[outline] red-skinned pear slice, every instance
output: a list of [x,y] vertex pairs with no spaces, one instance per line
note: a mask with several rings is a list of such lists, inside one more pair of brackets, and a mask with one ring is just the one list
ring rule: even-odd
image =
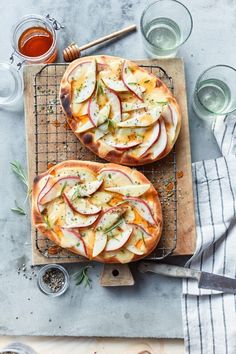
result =
[[88,114],[88,101],[82,103],[78,103],[72,102],[72,111],[74,116],[83,116]]
[[[56,181],[51,184],[50,183],[51,188],[44,188],[40,194],[39,204],[43,205],[47,203],[60,196],[63,191],[66,187],[71,187],[81,182],[81,180],[79,176],[67,176],[56,180]],[[42,192],[45,190],[45,193]]]
[[142,143],[136,148],[132,151],[132,155],[137,156],[135,157],[140,157],[144,155],[154,143],[158,140],[160,132],[160,125],[159,121],[144,135],[144,139]]
[[143,255],[146,251],[145,242],[145,238],[150,238],[151,236],[144,228],[136,224],[129,224],[133,226],[133,231],[131,235],[131,236],[125,246],[130,252],[132,252],[137,255]]
[[[90,98],[94,91],[96,83],[96,63],[95,59],[90,61],[86,62],[80,64],[71,74],[69,80],[72,80],[72,76],[73,78],[73,83],[75,80],[75,88],[73,96],[73,101],[76,103],[81,103],[85,101],[89,98]],[[78,87],[77,88],[76,81],[80,83]]]
[[99,192],[95,192],[90,198],[90,201],[95,205],[99,207],[103,206],[104,204],[106,205],[113,197],[114,196],[110,193],[103,191],[97,191]]
[[99,231],[107,232],[112,226],[118,222],[121,217],[125,212],[127,209],[127,207],[121,206],[115,206],[105,211],[98,221],[96,226],[96,230]]
[[121,263],[124,264],[131,262],[134,257],[134,253],[133,253],[128,250],[124,248],[122,248],[116,255],[117,260]]
[[124,215],[124,219],[126,223],[131,224],[132,224],[132,223],[135,219],[135,213],[133,209],[132,210],[131,206],[128,206],[127,210]]
[[93,250],[92,256],[95,257],[97,256],[105,249],[107,241],[107,235],[102,231],[96,231],[95,234],[95,236]]
[[102,124],[108,119],[110,111],[110,104],[108,103],[106,103],[104,107],[100,110],[99,109],[99,104],[98,106],[96,95],[95,95],[90,98],[88,108],[89,118],[94,127],[96,127]]
[[170,125],[173,125],[172,112],[172,111],[169,104],[165,106],[162,113],[162,117],[163,117],[165,122]]
[[124,84],[122,80],[114,80],[109,78],[103,77],[102,79],[104,83],[108,88],[117,92],[121,92],[128,91],[128,89]]
[[66,193],[65,194],[68,199],[73,201],[75,198],[80,197],[87,197],[91,195],[97,191],[100,187],[103,182],[104,181],[100,181],[96,180],[97,181],[86,182],[88,183],[79,184],[73,187]]
[[99,215],[98,214],[94,215],[85,216],[78,213],[75,213],[71,208],[69,202],[68,204],[68,199],[67,199],[64,194],[65,205],[66,207],[66,225],[64,225],[64,228],[75,228],[86,227],[91,225],[97,220]]
[[140,102],[122,102],[122,111],[123,113],[132,111],[142,109],[147,107],[146,103],[142,102],[138,101]]
[[161,112],[160,111],[158,108],[154,108],[151,110],[141,115],[137,115],[129,119],[119,123],[118,124],[119,127],[147,127],[152,125],[157,122],[160,117]]
[[109,232],[108,235],[108,240],[106,244],[105,250],[108,251],[112,251],[117,250],[124,246],[129,239],[131,234],[132,234],[133,229],[131,225],[126,225],[125,228],[125,230],[121,232],[119,232],[119,234],[109,238]]
[[107,102],[101,110],[100,110],[98,115],[97,126],[99,126],[105,122],[106,122],[109,116],[110,112],[110,104],[108,103]]
[[113,135],[109,133],[103,139],[104,143],[105,143],[110,146],[119,150],[128,150],[131,148],[138,146],[143,141],[138,137],[137,136],[136,140],[132,140],[128,141],[128,140],[123,143],[116,140]]
[[110,110],[111,118],[113,122],[117,123],[121,121],[121,104],[119,96],[112,90],[105,88],[104,87],[104,92],[108,99],[108,103],[110,104]]
[[176,111],[174,107],[170,104],[168,104],[163,110],[162,115],[164,119],[167,123],[173,125],[175,129],[176,128],[178,121],[178,116]]
[[157,224],[154,218],[150,207],[148,203],[144,200],[139,198],[133,197],[125,197],[123,198],[126,202],[127,200],[131,206],[132,205],[137,211],[140,215],[142,217],[148,222],[153,225]]
[[91,122],[94,127],[98,126],[97,125],[97,123],[99,112],[99,106],[97,102],[96,95],[94,95],[89,99],[88,110],[88,115]]
[[97,214],[101,211],[101,207],[99,207],[90,203],[86,198],[78,198],[78,197],[73,200],[66,197],[66,195],[63,196],[66,198],[67,198],[67,202],[70,207],[74,212],[84,215],[93,215]]
[[50,182],[49,184],[50,177],[48,176],[44,178],[43,181],[40,181],[40,185],[44,185],[43,186],[41,189],[39,195],[38,193],[37,201],[37,205],[39,213],[40,213],[44,210],[45,206],[41,205],[39,202],[43,195],[45,195],[50,188]]
[[133,182],[129,175],[122,171],[118,170],[117,170],[114,168],[104,168],[100,170],[99,177],[97,178],[102,178],[104,182],[104,184],[103,184],[105,188],[125,185],[129,185],[133,184]]
[[130,118],[130,114],[128,113],[122,113],[122,121],[124,121]]
[[167,134],[164,121],[165,120],[161,120],[160,125],[160,134],[158,140],[151,146],[150,151],[152,154],[153,159],[154,159],[162,154],[166,147],[167,143]]
[[153,236],[145,229],[145,228],[140,225],[130,222],[131,223],[127,223],[133,227],[134,231],[139,231],[139,232],[141,236],[141,240],[144,236],[144,238],[149,238]]
[[140,100],[143,100],[143,95],[142,88],[141,88],[136,81],[136,79],[132,72],[132,71],[127,61],[124,61],[122,72],[122,79],[126,87],[137,96]]
[[81,125],[82,124],[79,124],[75,131],[75,133],[81,133],[85,132],[94,128],[94,126],[90,119],[88,119],[85,123]]
[[86,257],[87,255],[86,247],[81,235],[80,235],[79,231],[62,228],[61,229],[63,235],[60,240],[61,246],[61,247],[65,248],[76,247],[79,251],[81,255]]
[[107,134],[109,133],[109,124],[107,120],[106,122],[105,122],[101,125],[95,129],[94,136],[94,141],[97,141]]
[[134,184],[132,185],[124,185],[122,186],[105,188],[106,191],[117,193],[127,197],[131,196],[132,197],[138,197],[142,195],[148,191],[150,187],[150,184],[145,184],[137,185],[139,184]]
[[64,225],[66,216],[65,202],[64,204],[60,199],[58,199],[48,205],[47,206],[47,213],[48,217],[46,218],[43,216],[44,221],[47,225],[48,226],[52,227],[56,225]]

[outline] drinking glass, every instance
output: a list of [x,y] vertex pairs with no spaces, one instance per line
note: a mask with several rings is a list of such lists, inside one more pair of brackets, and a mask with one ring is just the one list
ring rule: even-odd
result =
[[176,54],[179,47],[186,42],[192,32],[193,22],[192,17],[188,9],[183,4],[176,0],[159,0],[150,4],[142,13],[140,24],[144,47],[147,53],[152,57],[159,58],[174,57]]
[[195,112],[198,117],[204,120],[211,121],[218,116],[224,116],[236,110],[236,71],[234,68],[227,65],[216,65],[206,70],[201,74],[196,83],[192,104]]
[[14,67],[11,65],[7,63],[0,63],[0,78],[1,76],[0,83],[0,107],[8,106],[12,106],[22,95],[23,91],[23,82],[22,77],[18,70]]
[[5,354],[9,353],[9,354],[13,353],[20,354],[36,354],[36,352],[30,347],[26,345],[21,343],[15,342],[10,344],[2,350],[0,348],[0,354]]

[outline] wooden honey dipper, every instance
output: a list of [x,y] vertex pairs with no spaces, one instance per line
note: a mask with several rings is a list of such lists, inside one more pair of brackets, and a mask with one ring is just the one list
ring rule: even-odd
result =
[[81,51],[85,50],[96,45],[125,34],[130,32],[134,30],[136,30],[136,25],[131,25],[121,30],[117,31],[93,41],[80,47],[76,46],[78,45],[74,43],[72,43],[63,50],[63,55],[64,59],[66,62],[70,62],[80,57],[81,53]]

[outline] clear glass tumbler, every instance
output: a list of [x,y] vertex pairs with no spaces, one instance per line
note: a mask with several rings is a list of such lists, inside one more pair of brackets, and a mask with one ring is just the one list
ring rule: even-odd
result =
[[192,32],[193,22],[191,14],[187,8],[183,4],[176,0],[157,0],[149,5],[142,13],[140,24],[144,47],[149,56],[159,58],[174,57],[176,54],[179,47],[186,42]]
[[12,104],[16,102],[22,95],[23,91],[23,80],[21,75],[17,69],[11,65],[7,63],[0,63],[0,107],[8,106],[12,106]]
[[18,354],[37,354],[32,348],[27,345],[26,345],[22,343],[15,342],[10,344],[2,350],[0,348],[0,354],[13,354],[11,353]]
[[214,120],[218,116],[224,116],[236,110],[236,70],[232,67],[225,65],[216,65],[206,70],[201,74],[196,83],[192,104],[195,112],[198,117],[205,120],[210,121]]

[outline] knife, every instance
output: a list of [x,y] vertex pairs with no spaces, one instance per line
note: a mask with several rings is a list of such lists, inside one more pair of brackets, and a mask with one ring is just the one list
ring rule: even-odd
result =
[[142,273],[151,272],[162,275],[170,277],[197,279],[198,283],[198,287],[201,288],[221,291],[225,293],[236,293],[236,279],[222,276],[215,274],[201,271],[182,267],[173,265],[155,263],[151,262],[141,262],[138,267],[138,270]]

